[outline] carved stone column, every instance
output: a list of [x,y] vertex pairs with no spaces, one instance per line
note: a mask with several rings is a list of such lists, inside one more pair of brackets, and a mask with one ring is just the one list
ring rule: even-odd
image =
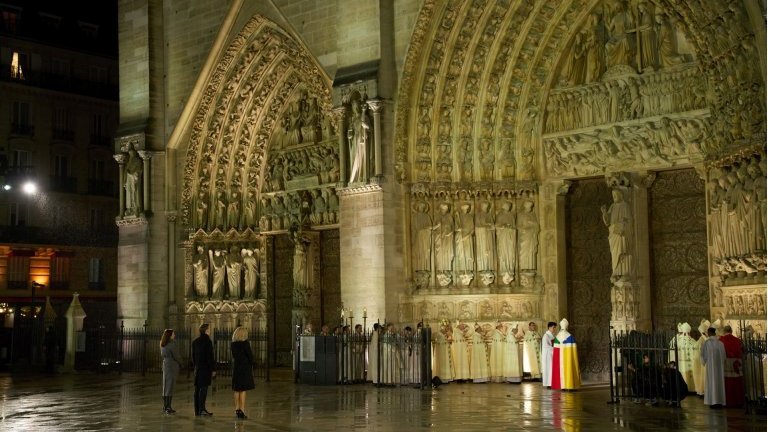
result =
[[655,178],[655,174],[643,173],[630,174],[626,173],[614,173],[606,175],[607,183],[612,192],[613,202],[610,206],[602,206],[603,220],[608,228],[608,238],[611,254],[612,267],[611,282],[611,302],[612,306],[611,325],[614,330],[624,331],[637,330],[646,331],[651,329],[651,307],[648,225],[648,198],[647,189]]
[[383,106],[382,100],[376,99],[367,102],[373,114],[374,124],[374,149],[374,168],[373,177],[378,179],[382,174],[382,162],[381,139],[382,124],[381,123],[381,113]]
[[568,312],[567,304],[566,243],[566,197],[571,185],[571,181],[559,180],[552,180],[544,184],[539,195],[539,201],[541,220],[541,226],[540,247],[542,256],[541,263],[542,267],[541,274],[544,280],[544,292],[542,317],[559,317],[566,316]]
[[194,270],[192,266],[194,254],[194,246],[192,241],[187,240],[181,243],[181,247],[183,247],[184,257],[184,291],[185,303],[193,300],[197,297],[195,292],[194,281]]
[[346,185],[348,178],[349,157],[348,153],[349,153],[346,130],[347,130],[347,109],[344,105],[334,108],[334,114],[336,118],[338,135],[339,137],[339,164],[340,168],[339,173],[339,184],[342,186]]
[[127,157],[124,153],[120,153],[112,156],[119,165],[119,212],[118,217],[121,219],[125,216],[125,200],[124,177],[125,165]]
[[152,154],[148,151],[144,150],[140,150],[138,153],[142,160],[143,166],[142,190],[143,206],[143,211],[145,215],[151,214],[150,195],[150,161]]

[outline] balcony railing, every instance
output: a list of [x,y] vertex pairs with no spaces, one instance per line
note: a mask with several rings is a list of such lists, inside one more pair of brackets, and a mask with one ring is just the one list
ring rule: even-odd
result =
[[[107,247],[112,247],[117,245],[118,235],[117,225],[106,225],[100,229],[85,229],[72,225],[59,228],[48,228],[29,226],[0,225],[0,242],[9,243],[33,243],[71,245]],[[27,284],[22,288],[28,288]]]
[[54,192],[69,193],[77,193],[77,177],[61,176],[50,176],[50,181],[49,186],[50,190]]
[[88,180],[88,193],[92,195],[109,196],[115,196],[114,183],[110,181],[100,180]]
[[96,147],[110,148],[112,141],[109,137],[107,137],[99,135],[91,135],[90,138],[90,145]]
[[34,135],[34,126],[24,123],[11,123],[11,135],[19,136],[30,137]]
[[75,134],[73,130],[63,129],[53,129],[52,136],[53,140],[70,142],[74,141],[74,136]]

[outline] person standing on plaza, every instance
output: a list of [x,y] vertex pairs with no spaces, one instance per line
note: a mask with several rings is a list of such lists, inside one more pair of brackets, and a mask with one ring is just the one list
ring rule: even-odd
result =
[[542,384],[544,388],[551,388],[552,376],[553,349],[554,335],[557,325],[555,322],[548,322],[547,330],[542,338],[541,347],[541,362]]
[[560,322],[560,330],[556,336],[554,341],[552,375],[552,389],[571,390],[575,390],[579,388],[581,384],[576,341],[572,334],[567,331],[569,323],[564,317]]
[[541,348],[539,343],[541,339],[537,331],[537,327],[535,322],[531,321],[528,326],[528,330],[525,332],[523,348],[524,353],[523,358],[523,373],[529,373],[532,379],[541,379],[540,360]]
[[742,355],[743,353],[741,340],[732,334],[732,328],[729,324],[724,327],[724,335],[719,338],[725,349],[726,358],[724,369],[725,399],[727,407],[741,407],[744,403],[744,382],[742,366]]
[[701,362],[705,367],[707,380],[704,392],[704,404],[710,406],[710,408],[719,408],[726,404],[725,392],[724,371],[724,367],[726,360],[726,352],[723,344],[716,335],[716,331],[714,327],[710,327],[707,331],[708,338],[702,346],[700,356]]
[[176,380],[182,364],[180,355],[177,347],[175,343],[175,332],[171,329],[165,329],[161,338],[160,345],[161,356],[163,359],[162,369],[163,373],[163,385],[162,392],[164,405],[163,411],[167,414],[172,414],[176,412],[172,407],[172,398]]
[[255,388],[252,369],[253,365],[253,356],[250,344],[248,341],[248,335],[247,331],[244,327],[240,326],[235,329],[232,338],[231,348],[232,360],[232,388],[234,392],[235,410],[237,418],[242,419],[247,418],[243,411],[245,405],[246,391],[251,390]]
[[200,336],[193,341],[192,346],[192,355],[194,371],[194,383],[195,387],[194,400],[195,416],[212,416],[212,413],[208,412],[205,405],[208,387],[211,385],[212,377],[214,373],[215,362],[212,342],[209,336],[209,324],[205,323],[199,327]]

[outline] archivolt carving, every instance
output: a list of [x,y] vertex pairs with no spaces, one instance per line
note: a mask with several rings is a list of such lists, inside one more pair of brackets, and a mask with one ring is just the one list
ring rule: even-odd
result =
[[[185,224],[208,230],[216,227],[241,229],[256,226],[258,215],[254,201],[258,200],[264,177],[263,168],[270,144],[279,141],[279,145],[287,148],[286,136],[293,133],[300,137],[296,144],[313,142],[332,133],[332,129],[324,126],[324,112],[330,112],[330,84],[309,54],[294,40],[274,24],[257,15],[248,22],[242,31],[235,37],[212,74],[204,92],[192,127],[184,175],[184,189],[182,193],[182,216]],[[297,94],[299,103],[289,103]]]

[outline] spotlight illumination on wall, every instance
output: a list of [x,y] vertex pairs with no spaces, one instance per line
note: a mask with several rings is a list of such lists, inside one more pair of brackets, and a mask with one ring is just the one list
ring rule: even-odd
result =
[[23,192],[29,195],[33,195],[37,193],[37,185],[30,181],[28,181],[23,184],[22,188]]

